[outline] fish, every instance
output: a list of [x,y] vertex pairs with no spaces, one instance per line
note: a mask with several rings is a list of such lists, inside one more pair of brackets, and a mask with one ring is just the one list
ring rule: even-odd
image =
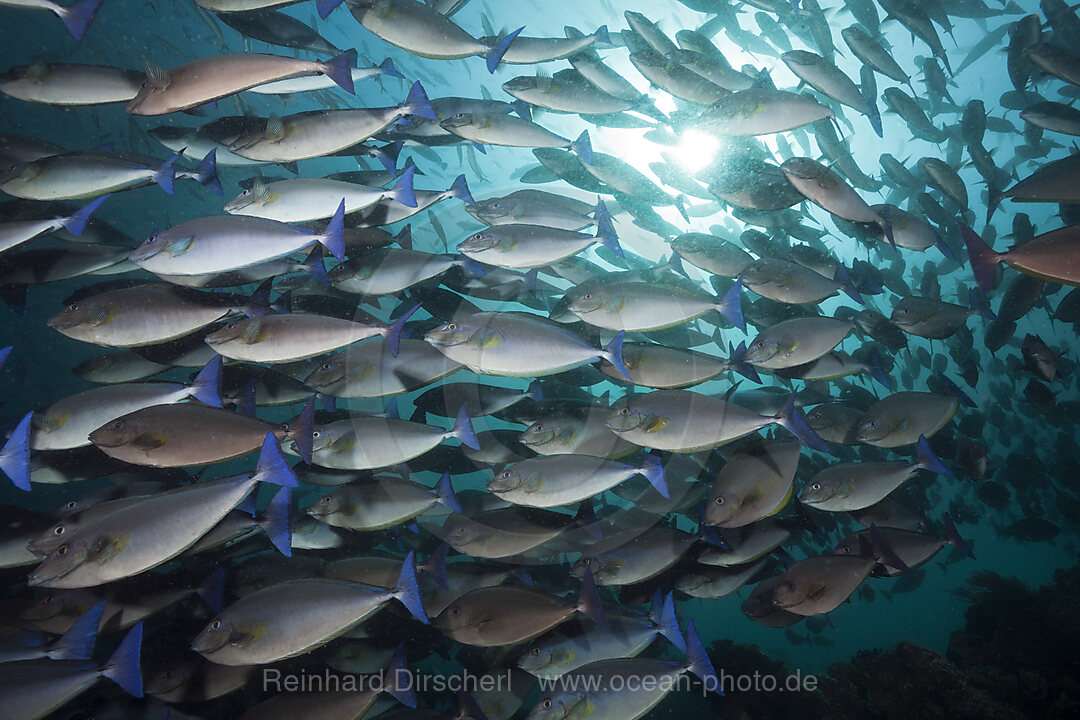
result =
[[950,477],[954,474],[934,455],[925,437],[919,437],[915,462],[871,463],[855,463],[834,465],[816,474],[808,480],[799,496],[800,503],[822,510],[836,512],[861,510],[876,504],[913,476],[917,470],[924,469]]
[[258,466],[254,472],[151,496],[108,514],[78,530],[56,547],[40,565],[30,573],[28,583],[35,586],[62,588],[94,587],[118,579],[142,573],[175,557],[192,545],[222,519],[260,482],[270,482],[287,487],[296,485],[295,477],[285,464],[272,434],[268,434],[262,449]]
[[510,586],[495,586],[470,590],[448,606],[432,622],[433,626],[448,636],[464,644],[482,647],[493,647],[526,642],[563,623],[578,613],[585,614],[603,627],[607,622],[592,576],[586,573],[579,599],[571,601],[536,589]]
[[956,397],[923,392],[899,392],[882,399],[870,407],[856,424],[854,437],[857,441],[879,447],[896,447],[917,443],[920,436],[927,438],[931,437],[948,423],[954,416],[960,404]]
[[323,645],[365,619],[392,599],[398,599],[416,619],[425,624],[429,622],[420,601],[416,579],[414,554],[409,553],[404,560],[397,584],[391,589],[377,589],[363,584],[325,579],[296,580],[272,585],[245,596],[217,615],[191,642],[192,650],[219,665],[261,665],[302,654],[315,647]]
[[325,74],[349,94],[354,92],[350,70],[356,61],[356,50],[349,50],[325,62],[303,60],[271,55],[253,54],[225,55],[194,60],[165,70],[148,64],[146,78],[137,95],[129,101],[125,109],[129,115],[153,116],[191,109],[220,99],[255,86],[296,76],[319,73]]

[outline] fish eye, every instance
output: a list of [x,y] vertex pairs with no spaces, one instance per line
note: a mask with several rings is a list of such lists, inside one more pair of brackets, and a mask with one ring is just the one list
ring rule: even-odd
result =
[[321,369],[324,370],[330,370],[332,366],[332,364],[328,362],[323,364],[322,363]]
[[72,312],[78,311],[79,309],[79,304],[77,303],[73,303],[69,305],[67,309]]
[[538,432],[545,430],[543,424],[539,424],[539,423],[534,426],[534,430]]
[[618,411],[620,415],[624,416],[628,416],[630,411],[628,407],[623,407]]
[[592,558],[591,557],[587,557],[583,559],[583,563],[586,567],[590,566],[592,562]]
[[312,437],[313,439],[317,439],[321,436],[321,432],[317,430],[316,430],[312,432]]
[[821,487],[820,483],[815,483],[810,486],[814,490],[819,490],[822,488]]
[[549,699],[545,699],[542,703],[542,707],[545,709],[550,709],[552,706],[552,701]]
[[66,505],[67,510],[68,509],[73,509],[78,506],[77,505],[77,501],[72,500],[74,501],[69,501]]
[[499,209],[501,206],[501,204],[497,202],[491,202],[490,204],[490,208],[493,209]]
[[456,323],[450,323],[446,325],[446,330],[451,331],[455,331],[459,328],[458,327]]
[[718,505],[723,505],[725,501],[723,496],[719,496],[715,499],[715,503]]
[[875,428],[878,426],[878,422],[875,420],[871,420],[866,423],[867,427],[871,428]]
[[112,424],[112,428],[117,431],[123,430],[125,426],[125,422],[122,420],[117,420]]
[[474,241],[479,241],[483,239],[483,234],[481,233],[477,233],[473,235],[471,239]]
[[586,293],[582,296],[584,300],[591,300],[592,298],[592,293]]
[[56,548],[55,553],[56,557],[62,557],[66,555],[69,549],[69,544],[64,544]]
[[764,348],[766,343],[762,340],[760,340],[754,344],[754,347],[759,348]]
[[850,553],[850,548],[846,545],[845,545],[841,547],[841,552],[846,554]]
[[328,504],[332,502],[332,497],[330,496],[323,496],[325,497],[321,498],[320,502],[324,504]]
[[505,479],[509,479],[511,477],[511,473],[508,471],[504,471],[501,475],[501,477]]
[[460,609],[457,607],[453,607],[450,611],[451,616],[456,617],[461,614],[460,613]]
[[785,587],[790,591],[794,591],[795,589],[795,584],[789,581],[789,582],[785,583]]
[[246,197],[250,195],[251,195],[252,191],[251,189],[245,189],[240,195],[240,197]]
[[55,527],[53,531],[54,536],[59,536],[63,534],[65,530],[64,526],[60,525],[56,527]]
[[49,604],[53,602],[54,598],[54,596],[53,595],[49,595],[44,597],[42,602],[45,604]]
[[221,628],[221,622],[218,618],[218,620],[214,620],[210,625],[211,630],[217,630]]
[[542,653],[539,647],[534,647],[532,650],[532,654],[538,656]]

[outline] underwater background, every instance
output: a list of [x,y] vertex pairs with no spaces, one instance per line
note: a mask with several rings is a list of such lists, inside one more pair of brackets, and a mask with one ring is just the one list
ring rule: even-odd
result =
[[[521,36],[560,38],[568,25],[588,34],[605,25],[612,41],[589,50],[648,98],[655,111],[597,117],[532,108],[531,120],[569,140],[588,130],[593,152],[615,156],[664,189],[670,205],[577,188],[541,165],[530,149],[456,140],[435,146],[406,140],[396,161],[416,163],[415,187],[441,192],[463,173],[477,202],[529,187],[595,204],[599,196],[608,201],[624,259],[595,244],[582,252],[590,276],[662,266],[673,256],[672,239],[687,232],[709,233],[739,246],[744,229],[763,229],[780,259],[795,245],[812,245],[846,267],[866,306],[889,317],[898,300],[912,294],[966,307],[977,285],[958,226],[966,222],[999,251],[1025,239],[1076,222],[1075,210],[1055,202],[1022,203],[995,196],[969,155],[962,125],[970,100],[985,107],[985,148],[1009,185],[1075,150],[1074,136],[1026,124],[1019,111],[1044,99],[1070,105],[1077,87],[1037,68],[1024,89],[1015,88],[1006,67],[1011,27],[1025,15],[1037,15],[1045,41],[1068,49],[1076,11],[1051,3],[929,0],[903,5],[933,22],[953,72],[945,75],[949,97],[939,96],[922,67],[935,56],[927,43],[877,3],[760,3],[471,0],[451,17],[475,38],[525,28]],[[1078,400],[1073,379],[1076,314],[1069,285],[1049,280],[1016,318],[1011,333],[975,313],[945,339],[906,334],[903,347],[886,347],[859,321],[836,349],[854,354],[872,343],[881,353],[890,388],[865,373],[827,380],[784,379],[762,370],[759,384],[856,403],[902,391],[944,392],[936,374],[949,376],[972,401],[927,439],[952,476],[923,471],[889,495],[923,519],[922,531],[942,537],[947,511],[975,560],[948,546],[922,567],[896,578],[869,578],[837,609],[784,628],[765,627],[740,608],[755,582],[803,558],[830,552],[839,540],[862,527],[847,515],[802,507],[796,498],[813,474],[835,462],[905,460],[915,449],[829,443],[828,453],[803,448],[791,500],[774,511],[801,528],[747,586],[723,598],[674,597],[681,626],[692,620],[717,670],[825,675],[820,693],[798,693],[798,700],[734,691],[724,698],[674,693],[650,712],[654,717],[686,711],[717,716],[950,717],[1063,717],[1077,715],[1073,661],[1050,650],[1076,633],[1076,558]],[[419,81],[429,97],[514,99],[500,87],[516,75],[551,77],[569,66],[566,59],[486,70],[484,57],[425,59],[376,37],[341,7],[321,19],[313,3],[279,6],[338,49],[356,48],[362,67],[390,60],[402,76],[359,80],[353,97],[337,88],[289,95],[233,94],[188,112],[145,118],[127,113],[124,103],[67,107],[0,97],[0,132],[37,138],[69,150],[129,151],[167,160],[171,152],[146,132],[158,126],[194,127],[224,115],[275,117],[333,107],[392,107]],[[5,68],[44,62],[170,68],[195,59],[240,52],[328,59],[245,36],[192,2],[105,0],[82,41],[72,38],[54,14],[0,6],[0,45]],[[748,65],[752,85],[808,94],[835,112],[834,130],[864,178],[846,177],[847,160],[830,156],[817,141],[819,125],[732,139],[698,122],[708,106],[680,98],[646,79],[630,60],[628,13],[640,13],[671,39],[681,30],[700,30],[735,69]],[[130,262],[107,270],[4,292],[2,344],[13,346],[0,374],[4,419],[13,427],[26,413],[96,386],[71,370],[110,349],[66,337],[47,325],[79,289],[104,281],[156,278]],[[727,157],[740,160],[750,154],[776,166],[795,156],[813,157],[845,178],[869,204],[891,203],[929,220],[949,253],[891,248],[881,234],[857,227],[809,201],[793,203],[794,231],[709,194]],[[173,195],[152,184],[112,194],[93,217],[111,226],[109,243],[134,249],[154,232],[222,212],[247,177],[297,178],[281,165],[231,166],[218,162],[223,197],[189,180],[177,180]],[[743,288],[743,315],[756,328],[740,331],[713,312],[678,326],[699,336],[651,336],[649,340],[726,359],[731,348],[785,316]],[[474,382],[523,390],[538,376],[549,400],[569,387],[604,404],[647,391],[585,367],[561,374],[506,377],[461,371],[444,382]],[[190,598],[144,619],[144,676],[181,652],[213,614]],[[794,48],[820,54],[855,81],[880,109],[881,137],[866,117],[801,81],[779,57]],[[413,250],[446,254],[484,226],[452,197],[385,229],[393,236],[409,223]],[[427,557],[442,539],[411,520],[362,537],[342,529],[343,548],[296,550],[275,562],[375,553],[401,558],[410,548]],[[0,488],[6,523],[22,509],[42,514],[111,484],[87,459],[69,483]],[[56,711],[56,717],[161,717],[166,704],[150,697],[131,699],[105,682]],[[453,440],[413,469],[413,478],[431,487],[448,468],[458,495],[484,492],[494,465],[464,461]],[[839,34],[871,13],[881,25],[868,29],[911,79],[911,86],[866,70]],[[388,323],[419,303],[413,339],[440,323],[444,298],[408,290],[354,305]],[[546,317],[563,292],[578,284],[545,266],[532,279],[546,281],[531,300],[471,298],[482,310],[533,312]],[[268,696],[249,688],[206,703],[174,703],[169,717],[237,717]],[[5,626],[34,629],[21,615],[48,590],[26,587],[27,566],[5,568]],[[537,562],[529,582],[554,594],[577,593],[573,549]],[[881,98],[887,86],[910,92],[942,135],[940,143],[924,139]],[[423,629],[409,655],[417,663],[453,669],[462,646]],[[601,588],[605,606],[644,606],[654,589],[672,591],[686,565],[637,589]],[[374,158],[347,155],[299,160],[299,178],[379,167]],[[967,187],[968,207],[959,207],[917,164],[926,157],[943,159]],[[1039,387],[1020,349],[1028,334],[1041,339],[1056,359],[1057,374]],[[276,558],[264,539],[196,560],[197,569],[234,568],[254,553]],[[388,398],[353,398],[316,410],[316,427],[344,413],[379,414]],[[719,398],[759,386],[731,371],[689,388]],[[1003,264],[999,282],[983,296],[994,315],[1011,314],[1007,289],[1020,274]],[[827,316],[850,317],[865,308],[843,293],[800,307]],[[475,431],[523,430],[542,416],[473,416]],[[658,516],[655,521],[695,534],[701,516],[700,501]],[[634,502],[608,492],[597,508],[615,530]],[[293,519],[333,488],[306,483],[293,491]],[[711,458],[696,452],[706,490],[732,452],[725,444]],[[306,398],[257,410],[263,420],[282,423],[300,413]],[[919,187],[903,187],[881,167],[886,152],[918,176]],[[687,260],[687,281],[712,294],[727,289]],[[208,478],[251,469],[251,456],[209,467]],[[320,357],[278,367],[300,381],[324,360]],[[426,386],[397,396],[397,412],[408,419]],[[200,365],[167,369],[153,379],[188,383]],[[432,711],[457,708],[452,695],[429,693],[420,702]],[[151,570],[167,588],[172,567],[194,572],[185,559]],[[661,178],[656,164],[699,190],[695,196]],[[120,482],[154,478],[155,469],[127,468]],[[972,471],[971,442],[985,448],[985,470]],[[5,222],[28,215],[14,201],[0,207]],[[675,659],[680,653],[657,642],[645,655]],[[0,254],[0,274],[15,272],[15,250]],[[514,663],[505,657],[466,660],[484,668]],[[603,348],[613,333],[592,329],[590,344]],[[830,31],[831,47],[807,29],[816,23]],[[516,711],[523,717],[538,704],[536,691]],[[249,297],[257,282],[226,289]],[[391,622],[385,636],[412,637]],[[454,420],[430,415],[427,422],[444,428]],[[115,648],[122,634],[111,634],[101,645]],[[789,437],[775,427],[758,435]]]

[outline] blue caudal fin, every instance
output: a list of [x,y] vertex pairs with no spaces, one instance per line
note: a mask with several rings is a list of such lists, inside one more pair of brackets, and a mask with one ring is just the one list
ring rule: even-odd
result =
[[196,178],[198,182],[215,194],[221,196],[223,195],[223,190],[217,174],[216,153],[216,148],[209,151],[196,168]]
[[382,75],[385,75],[405,80],[405,76],[398,71],[391,58],[387,57],[378,67]]
[[623,250],[620,245],[616,234],[614,228],[610,222],[602,222],[597,222],[595,239],[617,256],[621,258],[625,257]]
[[444,472],[437,485],[436,490],[436,497],[438,502],[452,511],[458,513],[464,513],[454,493],[449,472]]
[[443,589],[447,589],[448,585],[446,571],[446,560],[450,547],[449,543],[444,541],[429,558],[425,566],[427,571],[438,586]]
[[[381,147],[372,149],[372,155],[378,160],[391,176],[397,175],[397,170],[396,165],[400,152],[404,145],[403,141],[397,141],[392,143],[388,143]],[[408,170],[410,166],[408,164],[404,170]],[[415,173],[415,167],[413,164],[414,171]]]
[[292,557],[290,520],[291,493],[289,487],[281,487],[270,501],[264,512],[264,518],[259,524],[272,544],[284,557]]
[[152,177],[153,181],[159,185],[166,193],[170,195],[174,194],[175,169],[173,163],[180,157],[181,153],[177,153],[167,160],[158,168],[153,172]]
[[387,196],[401,204],[408,207],[413,208],[418,207],[413,185],[415,168],[411,167],[404,170],[395,182],[391,189],[387,192]]
[[934,376],[938,382],[942,385],[944,390],[949,394],[955,397],[960,404],[966,407],[973,408],[977,407],[975,403],[958,385],[948,378],[943,373],[939,372]]
[[480,278],[485,278],[487,274],[482,265],[482,264],[466,256],[460,256],[460,266],[465,272],[473,277]]
[[890,207],[886,206],[880,211],[879,216],[881,219],[881,227],[886,238],[890,244],[895,250],[896,246],[892,227],[891,212]]
[[700,525],[700,533],[701,539],[710,544],[723,550],[731,550],[731,546],[727,542],[714,527]]
[[59,660],[87,660],[92,657],[99,626],[107,601],[101,601],[83,614],[53,646],[47,653],[50,659]]
[[422,305],[418,304],[406,312],[394,321],[391,325],[386,328],[384,336],[384,340],[390,352],[392,357],[397,357],[399,351],[402,332],[405,324],[408,320]]
[[[398,400],[396,397],[392,397],[385,404],[383,412],[383,416],[388,419],[400,419]],[[408,470],[406,465],[406,473],[403,477],[407,478],[407,474]]]
[[591,569],[586,566],[578,601],[578,609],[587,616],[606,630],[611,630],[611,626],[607,619]]
[[476,720],[489,720],[473,696],[465,690],[458,690],[459,713],[456,717],[467,717]]
[[893,388],[891,381],[884,369],[880,355],[875,348],[871,353],[869,360],[869,370],[872,378],[887,389],[891,391]]
[[609,34],[607,25],[601,25],[592,35],[595,39],[594,43],[611,46],[612,44]]
[[399,600],[409,611],[412,615],[425,624],[431,624],[422,605],[416,575],[415,556],[414,552],[410,552],[404,560],[397,582],[393,590],[393,596]]
[[485,156],[487,153],[487,149],[483,144],[476,142],[471,142],[471,147]]
[[724,694],[714,669],[697,632],[693,621],[688,622],[687,637],[687,644],[686,667],[701,680],[707,690],[711,690],[723,697]]
[[717,305],[716,308],[730,322],[741,330],[745,332],[745,323],[741,308],[741,297],[742,283],[740,278],[732,286]]
[[451,186],[447,191],[450,196],[463,201],[467,206],[475,206],[476,204],[467,184],[465,175],[463,174],[457,176]]
[[345,260],[344,235],[345,200],[343,197],[334,214],[328,222],[322,234],[314,238],[328,250],[339,262]]
[[411,228],[411,224],[406,224],[393,239],[402,248],[408,250],[413,249],[412,233]]
[[958,262],[955,254],[953,251],[936,230],[931,227],[931,231],[933,232],[935,239],[935,245],[946,259],[954,262]]
[[960,229],[971,264],[976,283],[983,292],[988,292],[994,285],[996,273],[996,265],[1002,261],[1003,255],[992,250],[973,229],[961,222]]
[[601,356],[609,362],[628,380],[633,383],[634,382],[630,375],[624,363],[622,354],[623,342],[625,331],[618,331],[611,341],[602,350]]
[[854,301],[861,305],[865,305],[865,301],[852,282],[846,266],[841,265],[838,270],[838,279],[841,284],[840,289]]
[[252,417],[256,415],[256,401],[257,381],[253,378],[241,388],[235,401],[236,406],[240,413]]
[[63,9],[58,14],[70,34],[77,40],[81,40],[85,35],[93,21],[104,0],[84,0],[74,5]]
[[342,0],[316,0],[316,8],[320,19],[325,20],[336,7],[341,4]]
[[268,432],[264,440],[258,459],[254,476],[260,482],[269,482],[284,487],[296,487],[298,483],[295,474],[292,469],[287,463],[282,453],[277,439],[272,432]]
[[323,254],[321,249],[321,245],[315,245],[309,253],[301,265],[302,269],[319,284],[327,288],[331,287],[331,283],[328,277],[323,259]]
[[932,450],[925,436],[920,435],[917,442],[917,449],[915,466],[939,474],[952,477],[953,473],[944,465]]
[[985,319],[992,321],[996,321],[999,317],[990,309],[982,298],[979,292],[969,286],[967,289],[969,305],[978,314]]
[[673,593],[669,592],[663,601],[662,609],[657,622],[658,632],[666,638],[682,652],[686,652],[687,649],[685,640],[681,632],[675,610],[673,598]]
[[538,268],[533,268],[524,274],[523,282],[525,289],[531,292],[535,290],[537,286],[538,272]]
[[431,105],[427,95],[423,87],[419,81],[415,81],[412,86],[401,108],[403,114],[408,114],[432,120],[439,120],[438,116]]
[[70,216],[61,220],[60,222],[64,229],[76,236],[81,236],[93,214],[110,195],[106,194],[95,199]]
[[216,614],[222,611],[224,604],[224,598],[226,571],[224,567],[219,567],[208,575],[199,586],[195,588],[195,591],[211,611]]
[[824,452],[828,452],[828,447],[809,425],[799,409],[795,407],[796,395],[793,391],[781,411],[775,417],[778,423],[794,434],[807,447]]
[[945,528],[945,538],[946,542],[952,545],[969,558],[974,560],[976,558],[969,546],[959,534],[950,515],[947,511],[944,516]]
[[271,313],[269,298],[273,288],[273,278],[268,278],[261,283],[252,294],[243,308],[244,314],[248,317],[260,317]]
[[199,372],[190,388],[190,394],[197,400],[207,405],[218,408],[222,408],[221,395],[221,373],[223,362],[222,356],[214,356]]
[[878,137],[883,138],[883,129],[880,114],[875,102],[871,99],[868,103],[867,111],[866,113],[871,125]]
[[322,72],[341,88],[350,94],[355,94],[352,72],[357,60],[357,53],[355,49],[349,49],[325,62],[321,68]]
[[510,104],[514,113],[523,119],[528,120],[532,120],[532,113],[531,106],[521,100],[513,100]]
[[737,373],[743,377],[757,384],[762,384],[760,377],[755,367],[745,362],[745,356],[747,349],[746,341],[741,341],[737,347],[732,346],[729,342],[729,356],[728,365]]
[[14,346],[8,346],[0,349],[0,370],[3,367],[10,353]]
[[474,450],[479,450],[480,446],[470,419],[468,413],[468,405],[463,405],[457,415],[451,434],[460,440],[462,444]]
[[583,130],[576,140],[569,144],[569,149],[576,154],[581,161],[588,166],[594,164],[594,156],[590,136],[587,130]]
[[536,402],[542,402],[544,399],[544,394],[539,379],[534,379],[529,385],[524,395],[526,397]]
[[101,675],[112,680],[132,696],[141,698],[143,694],[142,679],[140,665],[141,646],[143,630],[143,624],[141,620],[127,634],[115,652],[102,669]]
[[666,499],[670,497],[664,474],[663,466],[661,456],[651,453],[646,458],[642,467],[639,471],[650,483],[657,492]]
[[384,689],[400,703],[410,708],[416,708],[417,702],[412,687],[412,677],[408,669],[404,644],[399,644],[393,655],[390,663],[386,669],[386,677],[391,680],[383,685]]
[[233,509],[250,517],[255,517],[257,510],[256,496],[255,493],[250,493],[239,503]]
[[290,423],[287,434],[294,442],[298,451],[305,463],[310,465],[312,461],[313,445],[313,429],[315,400],[314,396],[309,399],[298,417]]
[[30,435],[32,411],[21,419],[0,451],[0,468],[11,480],[15,486],[21,490],[30,491]]
[[497,40],[494,46],[489,49],[485,56],[487,69],[492,75],[494,73],[511,44],[526,27],[522,26],[505,36]]

